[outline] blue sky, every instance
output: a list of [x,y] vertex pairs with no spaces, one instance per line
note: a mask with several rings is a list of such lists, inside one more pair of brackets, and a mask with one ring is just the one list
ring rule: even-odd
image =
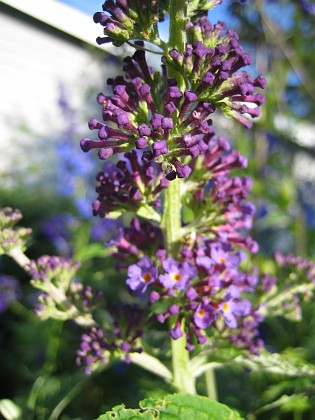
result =
[[[82,11],[92,16],[96,12],[102,10],[102,4],[105,2],[101,0],[59,0],[60,1],[67,4],[77,8]],[[215,23],[219,20],[223,20],[230,24],[233,28],[230,21],[229,23],[227,17],[226,8],[227,2],[223,2],[223,4],[214,8],[211,12],[210,17],[211,21]]]

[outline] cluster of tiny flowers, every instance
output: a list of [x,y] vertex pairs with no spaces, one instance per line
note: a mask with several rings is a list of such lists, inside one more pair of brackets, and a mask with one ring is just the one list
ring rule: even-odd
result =
[[141,326],[144,322],[146,313],[136,305],[125,305],[121,304],[113,307],[108,311],[112,319],[111,325],[104,328],[97,326],[92,327],[87,329],[81,338],[81,343],[77,353],[77,364],[84,367],[85,373],[90,374],[99,366],[108,363],[110,356],[114,353],[128,363],[130,360],[130,353],[137,352],[141,352],[142,348],[139,344],[139,339],[144,334]]
[[[98,130],[98,140],[81,139],[81,149],[86,152],[94,148],[100,149],[98,154],[101,159],[106,159],[116,153],[129,151],[134,148],[141,150],[143,161],[155,161],[161,164],[167,179],[186,178],[191,174],[191,168],[184,162],[187,157],[194,158],[207,152],[209,142],[214,134],[210,117],[217,107],[250,128],[251,122],[242,115],[259,116],[259,107],[264,101],[264,95],[255,92],[256,87],[264,88],[266,83],[262,75],[254,79],[245,72],[239,72],[240,68],[251,63],[250,57],[237,42],[238,37],[231,29],[225,33],[225,25],[221,21],[213,27],[206,18],[202,16],[197,25],[188,29],[192,38],[200,38],[187,45],[183,55],[173,48],[168,57],[164,56],[164,62],[182,74],[187,88],[180,88],[175,79],[166,77],[158,82],[152,75],[152,70],[147,64],[144,51],[139,50],[131,57],[126,58],[124,67],[125,77],[119,76],[114,79],[109,79],[108,84],[112,86],[113,96],[98,95],[98,101],[103,107],[103,122],[92,119],[89,123],[89,128]],[[118,126],[113,128],[108,122]]]
[[[118,235],[107,242],[118,261],[116,269],[127,269],[126,284],[131,295],[149,306],[143,311],[136,307],[121,306],[118,312],[109,311],[112,318],[111,325],[93,326],[83,335],[77,361],[90,373],[97,365],[107,363],[111,352],[128,359],[128,353],[141,350],[138,339],[142,336],[141,320],[146,319],[146,324],[156,319],[161,323],[168,323],[170,336],[175,340],[186,335],[187,350],[192,351],[199,345],[207,344],[209,335],[229,341],[251,353],[258,354],[263,344],[259,337],[259,323],[264,319],[251,296],[264,287],[269,288],[267,279],[260,285],[256,269],[246,273],[242,268],[247,252],[257,253],[258,245],[247,233],[252,226],[255,207],[246,200],[251,187],[251,180],[246,177],[230,176],[233,169],[247,167],[247,160],[234,150],[224,138],[216,136],[211,121],[217,109],[234,118],[249,129],[252,125],[251,118],[258,117],[265,98],[257,89],[264,89],[267,81],[261,76],[254,78],[241,69],[251,63],[251,58],[238,43],[238,35],[221,22],[213,26],[203,12],[221,3],[221,0],[203,0],[187,3],[188,16],[194,18],[186,23],[187,42],[182,50],[174,48],[169,50],[164,42],[159,41],[156,23],[169,6],[160,1],[140,2],[136,0],[107,0],[103,6],[104,13],[97,13],[93,19],[104,27],[105,38],[98,38],[99,43],[112,41],[117,46],[134,39],[137,50],[133,56],[124,59],[124,75],[109,79],[106,84],[113,90],[111,95],[99,94],[97,99],[102,108],[102,120],[90,119],[89,128],[98,132],[94,139],[84,138],[80,144],[84,153],[97,148],[99,159],[105,160],[119,153],[125,154],[116,164],[108,162],[97,176],[97,198],[93,203],[93,213],[102,218],[119,216],[125,211],[150,220],[143,223],[135,217],[129,227],[121,227]],[[181,198],[189,216],[184,215],[178,247],[180,251],[176,258],[166,251],[162,230],[153,224],[162,220],[162,193],[175,178],[182,178]],[[151,41],[163,49],[162,73],[154,73],[146,60],[144,40]]]
[[83,285],[80,281],[76,280],[71,283],[69,290],[67,294],[70,301],[81,313],[87,312],[91,312],[95,308],[102,302],[104,295],[102,291],[98,290],[94,291],[90,285]]
[[9,306],[12,302],[16,301],[20,296],[20,286],[18,280],[10,276],[2,275],[0,275],[0,313],[5,311]]
[[105,245],[113,247],[112,256],[117,259],[116,269],[127,268],[130,263],[138,261],[140,257],[147,253],[151,255],[155,254],[157,250],[162,248],[164,246],[163,235],[161,229],[153,225],[147,221],[140,221],[139,218],[133,218],[129,227],[121,227],[119,230],[118,235],[115,236]]
[[265,77],[259,76],[254,79],[245,71],[238,71],[243,67],[251,64],[251,58],[238,43],[238,35],[232,30],[226,30],[225,22],[219,22],[213,26],[205,15],[196,23],[188,22],[188,39],[190,43],[186,45],[185,51],[181,54],[174,48],[165,59],[173,67],[185,75],[188,87],[196,94],[196,100],[200,102],[204,101],[220,109],[228,115],[234,117],[249,129],[253,124],[243,114],[254,118],[259,116],[261,106],[264,102],[264,95],[256,92],[256,88],[264,89],[266,85]]
[[44,255],[36,260],[31,260],[28,267],[27,267],[30,275],[35,282],[40,282],[44,284],[46,282],[54,282],[52,283],[63,285],[63,289],[66,290],[69,288],[70,283],[74,276],[80,265],[78,262],[74,262],[70,259],[57,256]]
[[[187,349],[192,351],[195,347],[195,339],[200,344],[204,344],[208,341],[206,331],[209,327],[214,327],[221,336],[230,338],[231,334],[229,329],[233,329],[233,342],[241,347],[257,353],[262,344],[258,337],[258,325],[262,320],[257,308],[252,307],[250,301],[241,297],[242,293],[254,293],[259,279],[256,274],[248,274],[238,268],[244,258],[244,254],[240,251],[233,251],[232,247],[222,243],[200,238],[197,238],[197,244],[193,249],[183,247],[181,261],[177,261],[172,258],[166,258],[166,250],[158,250],[157,255],[158,266],[147,256],[142,257],[137,264],[129,265],[127,283],[130,290],[139,297],[149,296],[152,312],[156,314],[158,321],[164,323],[166,319],[171,318],[173,326],[169,332],[172,338],[176,340],[186,333]],[[184,319],[185,331],[182,330],[182,323]]]
[[[231,171],[235,168],[245,168],[247,165],[247,159],[242,156],[235,150],[231,150],[229,143],[222,137],[214,138],[209,144],[209,150],[202,158],[202,163],[193,172],[191,179],[191,190],[187,199],[187,202],[194,212],[195,216],[193,222],[186,227],[188,233],[195,229],[197,233],[213,237],[220,241],[240,247],[247,248],[250,252],[255,253],[258,251],[258,244],[250,237],[245,235],[249,229],[251,229],[255,212],[255,206],[246,200],[252,185],[251,179],[244,176],[240,177],[230,176]],[[206,180],[203,179],[206,172]]]
[[97,43],[100,44],[111,42],[117,47],[132,39],[141,38],[150,41],[157,41],[156,33],[157,31],[156,23],[163,18],[163,13],[165,9],[164,5],[165,1],[161,0],[151,0],[144,2],[140,0],[107,0],[103,5],[103,12],[99,12],[95,13],[94,18],[95,23],[101,24],[104,28],[105,38],[97,37]]
[[28,266],[26,267],[31,277],[31,284],[36,288],[42,291],[38,298],[38,304],[35,312],[43,319],[47,319],[51,317],[58,319],[68,319],[70,315],[65,313],[71,309],[72,305],[68,298],[67,294],[72,281],[79,267],[79,263],[75,263],[68,259],[63,257],[43,255],[37,260],[31,260]]
[[[210,127],[211,122],[204,120],[215,110],[211,104],[196,103],[191,110],[191,105],[197,98],[195,94],[189,91],[181,92],[174,79],[167,79],[168,85],[163,92],[151,92],[152,72],[146,62],[144,52],[138,50],[132,58],[126,59],[124,68],[127,80],[122,77],[118,77],[114,80],[110,79],[108,83],[113,86],[113,97],[107,97],[101,94],[98,97],[99,103],[103,105],[103,120],[111,122],[117,125],[117,129],[93,119],[89,123],[90,129],[97,129],[99,140],[81,139],[81,149],[86,152],[95,148],[100,148],[99,155],[100,159],[106,159],[115,153],[128,151],[134,148],[142,150],[142,159],[147,162],[154,160],[161,163],[167,179],[171,180],[176,177],[185,178],[189,176],[191,169],[180,161],[177,157],[188,156],[195,157],[207,149],[207,143],[213,135],[213,131]],[[153,98],[158,96],[158,100]]]
[[313,298],[315,287],[315,263],[304,258],[290,254],[286,255],[276,253],[274,257],[276,263],[277,273],[277,279],[272,275],[265,273],[262,274],[257,290],[261,297],[261,311],[266,316],[277,316],[284,317],[289,320],[298,321],[302,320],[302,314],[301,303],[306,302]]
[[7,207],[0,210],[0,255],[8,253],[16,248],[24,250],[24,249],[32,231],[30,228],[18,227],[14,226],[23,218],[19,210],[14,210],[11,208]]
[[302,257],[293,255],[294,254],[283,255],[280,253],[275,253],[275,259],[279,266],[282,267],[292,269],[296,269],[304,273],[305,276],[310,282],[315,283],[315,263]]
[[97,174],[96,179],[98,183],[96,190],[98,197],[93,203],[93,213],[103,218],[109,213],[113,211],[117,211],[128,210],[137,211],[141,205],[146,204],[156,207],[160,207],[160,202],[157,198],[160,192],[168,186],[168,182],[161,171],[159,165],[152,163],[139,162],[136,151],[134,150],[125,154],[125,160],[120,160],[116,165],[111,162],[106,162],[102,171]]

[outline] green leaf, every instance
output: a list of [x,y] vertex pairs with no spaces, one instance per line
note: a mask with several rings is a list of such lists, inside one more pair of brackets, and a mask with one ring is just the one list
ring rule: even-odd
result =
[[124,405],[120,405],[118,406],[113,407],[113,410],[106,413],[97,418],[99,419],[97,420],[111,420],[115,419],[124,420],[122,419],[131,420],[136,419],[149,420],[158,419],[159,417],[157,413],[153,410],[148,410],[144,412],[140,409],[127,409]]
[[123,212],[119,210],[115,210],[117,211],[113,211],[106,213],[106,218],[111,219],[115,219],[119,218],[122,214]]
[[205,397],[187,394],[173,394],[165,396],[163,399],[148,398],[140,402],[141,409],[126,409],[124,405],[114,407],[112,411],[100,416],[97,420],[126,419],[140,419],[149,420],[153,419],[170,420],[184,420],[188,419],[209,420],[241,420],[240,414],[227,406]]
[[315,377],[315,366],[307,362],[296,352],[294,353],[293,351],[285,353],[280,354],[276,353],[268,353],[267,351],[263,351],[259,356],[253,356],[249,359],[242,356],[237,357],[234,362],[242,364],[254,370],[263,370],[267,371],[271,373],[278,374],[286,376],[294,376]]
[[111,251],[112,251],[110,247],[105,248],[104,245],[97,243],[93,243],[79,250],[75,256],[75,259],[79,260],[81,262],[97,257],[101,257],[103,258],[108,256],[111,255]]
[[145,218],[149,220],[153,220],[157,222],[161,222],[161,218],[160,214],[155,211],[151,206],[147,205],[142,205],[136,212],[138,216]]

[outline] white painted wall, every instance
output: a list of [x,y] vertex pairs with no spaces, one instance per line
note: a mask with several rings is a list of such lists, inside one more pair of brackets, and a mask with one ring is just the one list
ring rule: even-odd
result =
[[[84,43],[72,42],[70,38],[64,38],[61,33],[66,32],[67,22],[71,22],[69,32],[73,35],[74,22],[79,13],[77,32],[79,33],[83,23],[95,25],[90,17],[60,3],[50,0],[39,0],[42,5],[56,6],[54,15],[51,10],[46,14],[58,21],[58,14],[60,10],[67,15],[60,16],[63,28],[53,33],[49,30],[49,25],[37,24],[37,20],[23,19],[28,15],[18,15],[0,10],[0,140],[1,147],[0,160],[0,173],[6,173],[12,169],[12,161],[17,162],[20,167],[28,164],[30,159],[37,159],[39,152],[51,150],[51,143],[62,129],[58,99],[59,94],[58,87],[61,82],[71,94],[72,105],[81,110],[89,108],[91,104],[84,103],[83,88],[89,86],[97,93],[102,90],[105,85],[107,77],[117,74],[117,68],[105,53],[97,54],[97,50],[88,45],[88,40]],[[3,3],[34,3],[34,0],[23,1],[11,0]],[[82,130],[88,132],[87,125]]]

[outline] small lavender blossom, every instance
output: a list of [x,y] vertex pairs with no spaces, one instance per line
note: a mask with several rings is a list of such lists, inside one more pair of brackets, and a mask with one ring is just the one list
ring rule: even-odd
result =
[[0,210],[0,254],[9,254],[13,251],[14,252],[15,248],[24,251],[29,240],[32,232],[30,228],[19,227],[15,226],[22,218],[22,213],[18,210],[14,210],[11,208],[7,207]]
[[143,350],[140,344],[140,339],[143,334],[142,324],[148,321],[145,311],[136,305],[120,304],[109,308],[109,324],[103,327],[99,326],[94,326],[87,329],[81,338],[81,344],[77,352],[77,365],[84,366],[85,374],[90,374],[98,367],[109,362],[113,354],[117,357],[122,358],[127,364],[130,360],[130,353],[136,352],[139,353]]
[[210,326],[215,320],[216,319],[215,308],[205,299],[203,299],[201,303],[198,305],[194,314],[194,324],[195,324],[197,328],[204,330]]
[[0,313],[4,312],[9,306],[11,303],[19,299],[20,295],[20,286],[18,280],[10,276],[2,275],[0,275]]
[[177,262],[172,258],[168,258],[162,262],[162,266],[165,273],[160,275],[159,279],[162,285],[167,289],[173,289],[185,290],[188,288],[190,281],[196,276],[197,272],[196,268],[188,262],[181,264]]
[[169,331],[170,336],[174,339],[172,340],[176,340],[183,336],[184,334],[181,328],[181,324],[180,321],[177,321],[175,326],[171,329]]
[[150,284],[154,283],[157,278],[158,274],[158,270],[156,266],[154,266],[152,261],[149,257],[145,256],[140,259],[140,260],[137,264],[131,265],[128,269],[128,278],[126,282],[132,291],[134,291],[139,294],[144,294]]

